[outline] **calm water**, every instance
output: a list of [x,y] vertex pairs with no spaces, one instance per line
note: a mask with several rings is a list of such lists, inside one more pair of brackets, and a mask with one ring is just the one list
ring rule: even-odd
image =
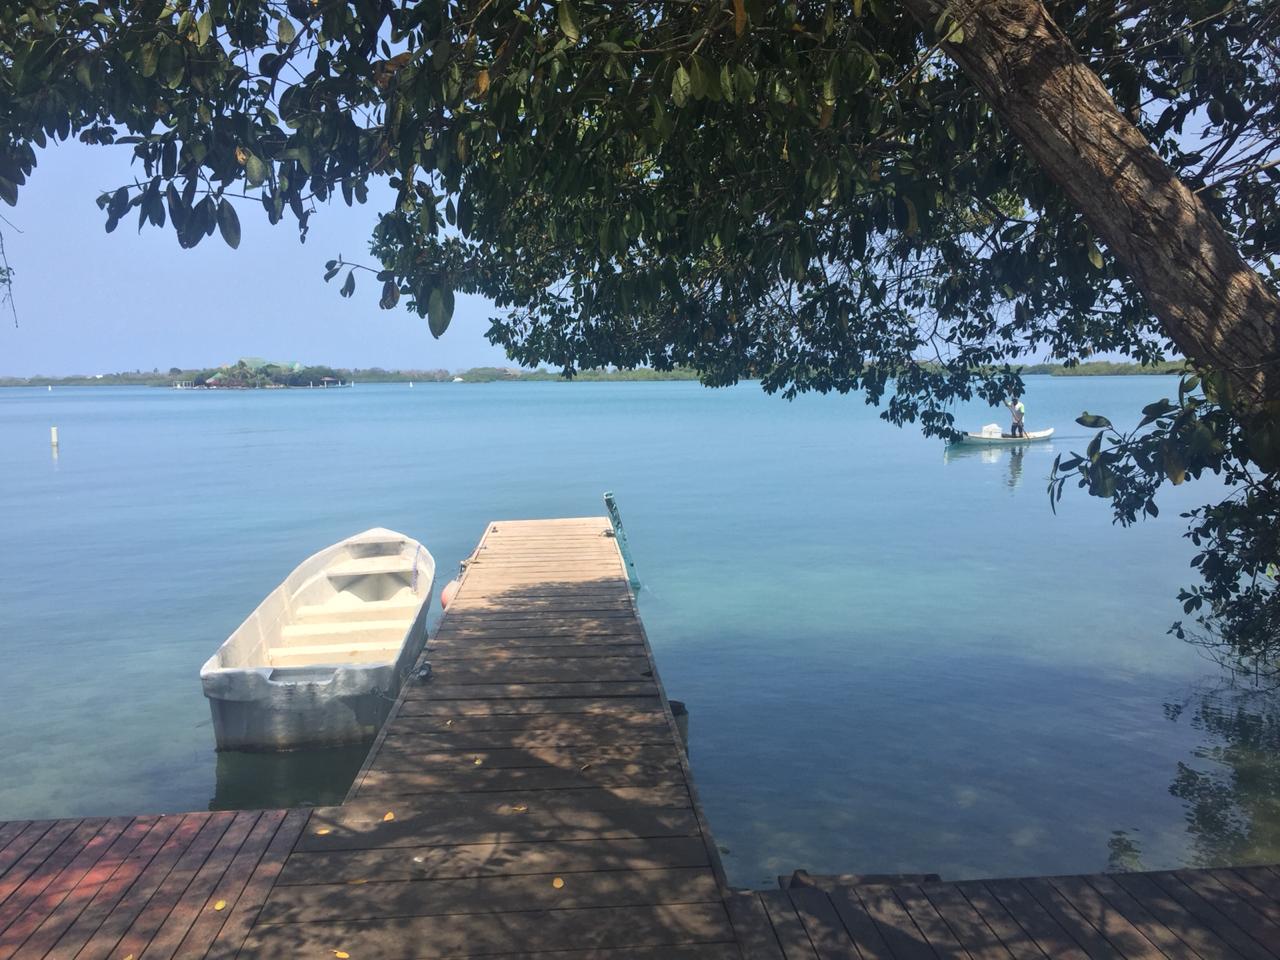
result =
[[[375,524],[419,537],[436,555],[442,585],[491,519],[600,514],[602,490],[617,492],[644,586],[641,607],[669,694],[689,703],[694,775],[733,880],[749,885],[801,866],[813,872],[938,871],[949,878],[1280,858],[1280,717],[1267,699],[1224,688],[1216,667],[1166,633],[1191,552],[1176,513],[1210,490],[1171,490],[1160,519],[1126,531],[1112,526],[1105,506],[1076,493],[1052,516],[1043,486],[1054,453],[1088,442],[1072,418],[1085,408],[1122,421],[1175,386],[1152,378],[1034,379],[1027,400],[1031,427],[1057,426],[1055,441],[1027,449],[946,456],[940,443],[885,425],[858,398],[808,397],[789,404],[749,386],[712,392],[690,383],[361,386],[349,391],[193,392],[120,388],[0,390],[0,819],[336,801],[345,791],[363,750],[273,758],[215,754],[198,665],[305,554]],[[998,418],[976,406],[963,418],[975,426]],[[49,425],[60,426],[61,455],[50,457]]]

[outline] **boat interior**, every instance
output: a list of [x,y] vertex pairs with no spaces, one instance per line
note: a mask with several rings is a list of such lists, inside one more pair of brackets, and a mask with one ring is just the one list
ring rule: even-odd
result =
[[251,667],[292,668],[395,661],[431,586],[435,562],[417,542],[390,531],[374,530],[340,543],[308,559],[273,592],[230,639],[223,652],[221,667]]

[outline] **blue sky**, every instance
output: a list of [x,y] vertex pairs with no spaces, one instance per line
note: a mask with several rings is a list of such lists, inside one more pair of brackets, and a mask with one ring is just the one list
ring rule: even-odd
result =
[[238,208],[244,234],[239,249],[232,252],[216,233],[192,250],[181,250],[171,229],[145,228],[139,236],[132,214],[109,236],[95,201],[98,194],[132,179],[130,147],[91,147],[68,142],[38,153],[38,167],[20,194],[17,208],[0,207],[6,250],[15,274],[16,330],[9,315],[0,316],[0,376],[59,375],[212,366],[248,355],[342,366],[418,369],[510,365],[502,352],[483,339],[492,307],[480,298],[459,297],[452,325],[439,341],[431,337],[425,321],[403,308],[380,311],[373,277],[367,274],[349,301],[337,295],[340,277],[325,285],[323,263],[339,253],[367,260],[367,243],[378,211],[386,206],[382,192],[370,190],[370,204],[348,208],[340,201],[319,207],[304,246],[288,219],[271,228],[260,206],[244,201]]

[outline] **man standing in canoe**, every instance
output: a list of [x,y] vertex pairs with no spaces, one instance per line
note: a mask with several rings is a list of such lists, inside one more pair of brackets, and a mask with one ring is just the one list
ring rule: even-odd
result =
[[1025,411],[1025,407],[1020,398],[1016,396],[1005,403],[1006,407],[1011,411],[1012,417],[1012,424],[1010,434],[1013,437],[1025,437],[1026,433],[1024,426]]

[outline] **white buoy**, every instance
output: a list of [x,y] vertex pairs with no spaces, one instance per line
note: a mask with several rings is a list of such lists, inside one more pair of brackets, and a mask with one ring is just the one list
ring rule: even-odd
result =
[[47,385],[47,389],[49,393],[50,392],[52,391],[52,385]]
[[55,447],[55,448],[59,446],[58,430],[57,426],[51,426],[51,432],[50,436],[51,440],[51,446]]

